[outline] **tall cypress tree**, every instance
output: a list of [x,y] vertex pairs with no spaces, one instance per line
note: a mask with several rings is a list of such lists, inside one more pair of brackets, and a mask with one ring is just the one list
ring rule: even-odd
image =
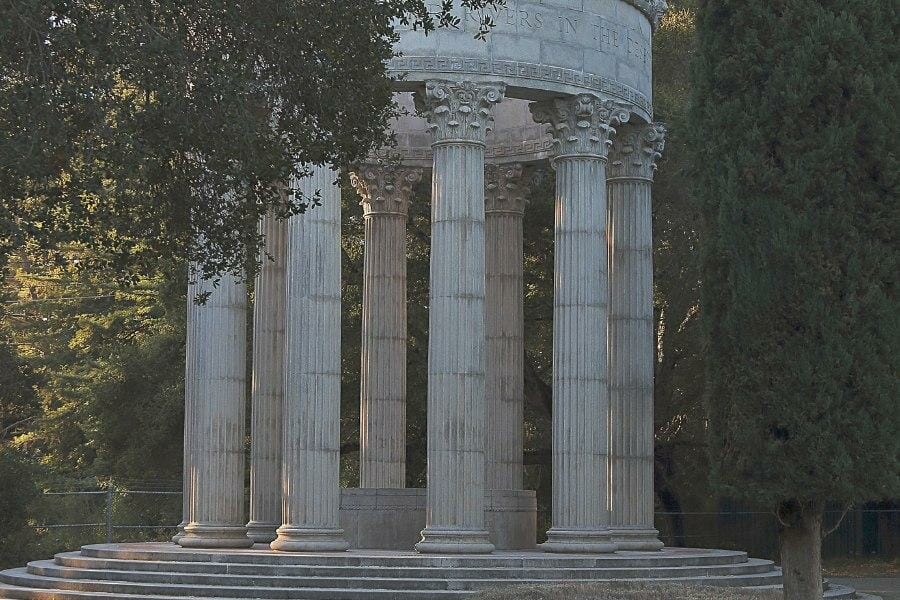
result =
[[900,493],[900,351],[900,308],[897,301],[898,254],[897,233],[900,228],[898,193],[898,28],[900,17],[896,0],[703,0],[700,7],[691,139],[697,194],[703,209],[703,286],[701,310],[707,333],[707,402],[714,478],[732,495],[764,504],[778,515],[786,595],[789,600],[822,599],[821,551],[823,511],[829,503],[841,506]]

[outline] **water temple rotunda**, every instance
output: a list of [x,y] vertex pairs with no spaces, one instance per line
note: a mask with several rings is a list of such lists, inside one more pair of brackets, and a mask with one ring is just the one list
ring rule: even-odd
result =
[[[250,416],[246,415],[247,289],[237,278],[192,284],[188,296],[209,292],[205,305],[188,302],[183,518],[173,542],[95,545],[0,573],[0,598],[456,598],[493,586],[535,581],[652,580],[731,586],[778,586],[782,575],[770,561],[752,559],[737,551],[664,548],[653,525],[653,335],[651,193],[656,162],[664,150],[665,128],[653,119],[651,38],[666,7],[665,0],[507,0],[485,41],[473,39],[480,17],[456,6],[461,28],[402,32],[390,66],[398,102],[412,110],[394,123],[401,161],[375,156],[349,173],[363,204],[365,229],[360,416],[360,488],[340,489],[341,203],[334,170],[322,166],[296,185],[307,193],[321,192],[322,205],[288,220],[265,220],[268,255],[257,281],[253,312]],[[529,173],[537,167],[556,171],[552,373],[552,517],[545,543],[537,545],[535,493],[523,487],[523,220]],[[431,240],[427,396],[427,489],[406,489],[406,222],[413,186],[431,180]],[[853,598],[853,591],[834,587],[827,596]],[[245,457],[246,422],[251,424],[249,465]],[[249,504],[244,490],[249,467]]]

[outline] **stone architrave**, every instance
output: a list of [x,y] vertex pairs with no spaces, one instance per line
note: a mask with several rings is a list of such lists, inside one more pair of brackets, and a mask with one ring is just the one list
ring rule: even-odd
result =
[[336,173],[328,167],[311,167],[312,174],[295,183],[305,198],[312,198],[319,192],[321,204],[289,219],[286,278],[285,341],[282,467],[282,523],[270,548],[285,551],[340,551],[349,548],[339,521],[340,414],[341,262],[340,233],[341,196],[339,188],[335,185]]
[[665,128],[659,124],[634,124],[621,129],[610,151],[608,171],[609,219],[610,318],[609,330],[610,398],[610,474],[611,528],[614,541],[622,550],[660,550],[663,546],[654,527],[654,502],[653,479],[654,457],[654,332],[651,189],[657,162],[664,148]]
[[414,185],[421,180],[423,172],[421,168],[395,167],[374,164],[364,164],[350,174],[352,183],[362,199],[365,223],[365,248],[363,278],[360,419],[360,488],[405,488],[406,419],[407,270],[406,261],[406,228],[408,208]]
[[249,535],[255,542],[268,544],[276,538],[275,532],[281,523],[281,462],[282,444],[281,433],[283,394],[285,279],[285,259],[287,236],[287,222],[270,211],[263,219],[260,226],[265,238],[265,247],[255,289],[251,399],[250,507],[250,520],[247,525]]
[[485,525],[485,311],[484,160],[485,134],[492,126],[492,107],[504,98],[505,84],[429,80],[417,101],[433,133],[432,210],[432,234],[429,311],[427,497],[426,525],[416,549],[424,553],[484,553],[493,551]]
[[552,450],[553,476],[552,526],[543,549],[549,552],[613,552],[616,548],[610,537],[607,499],[609,395],[607,353],[608,286],[606,232],[606,165],[608,149],[617,124],[628,120],[630,113],[613,102],[587,93],[573,97],[546,101],[532,105],[532,114],[537,122],[548,124],[554,139],[555,154],[552,163],[556,171],[555,270],[553,341],[553,385]]
[[[247,298],[246,284],[227,273],[216,285],[201,279],[189,286],[188,301],[188,323],[187,392],[188,408],[186,430],[190,455],[190,485],[185,491],[189,497],[189,521],[177,543],[185,548],[232,548],[249,547],[254,542],[247,536],[244,496],[245,457],[244,453],[245,419],[246,322]],[[206,299],[201,305],[194,301],[198,297]]]
[[521,183],[523,168],[521,162],[502,165],[487,165],[485,171],[486,296],[485,300],[486,346],[486,397],[487,411],[485,453],[486,469],[486,489],[519,490],[523,488],[523,458],[524,432],[523,415],[524,399],[523,264],[523,221],[525,206],[525,191]]

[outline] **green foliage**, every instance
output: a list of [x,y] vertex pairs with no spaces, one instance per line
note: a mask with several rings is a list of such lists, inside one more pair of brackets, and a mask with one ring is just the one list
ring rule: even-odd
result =
[[0,481],[4,482],[0,487],[0,530],[5,540],[16,540],[17,543],[0,543],[0,567],[13,564],[28,556],[29,535],[31,531],[27,521],[32,504],[39,492],[33,481],[33,469],[22,455],[0,445]]
[[75,274],[55,268],[47,257],[38,253],[28,261],[28,269],[19,268],[10,282],[34,296],[20,297],[12,306],[19,318],[10,321],[10,335],[37,381],[37,418],[18,430],[10,443],[50,468],[55,476],[174,478],[180,468],[181,448],[172,441],[180,439],[183,396],[183,360],[185,281],[180,269],[170,269],[124,290],[85,273]]
[[706,358],[710,436],[716,477],[730,493],[774,508],[830,501],[846,504],[900,493],[900,381],[900,356],[895,347],[900,334],[900,307],[897,302],[898,163],[896,150],[899,47],[895,41],[900,19],[895,3],[874,0],[784,0],[773,3],[749,3],[742,0],[701,1],[690,144],[703,220],[703,282],[702,315],[707,335]]
[[[144,2],[16,0],[0,5],[0,197],[0,266],[8,253],[28,242],[55,253],[57,264],[65,263],[64,244],[77,242],[96,251],[83,260],[81,268],[106,267],[119,278],[132,282],[152,271],[159,260],[189,259],[202,263],[204,275],[239,270],[255,260],[260,238],[255,225],[271,205],[285,213],[299,212],[318,199],[301,197],[291,185],[275,186],[306,173],[304,165],[317,162],[345,166],[386,142],[385,125],[395,112],[384,62],[393,55],[394,22],[427,30],[456,23],[447,5],[431,13],[422,0],[390,0],[375,2],[328,2],[301,0],[235,2],[179,1]],[[493,0],[463,0],[462,6],[475,11],[493,4]],[[484,12],[482,30],[490,25],[490,14]]]

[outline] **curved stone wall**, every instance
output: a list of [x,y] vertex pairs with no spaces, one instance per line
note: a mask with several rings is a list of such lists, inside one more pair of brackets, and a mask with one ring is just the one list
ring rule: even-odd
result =
[[440,29],[428,34],[408,29],[402,32],[397,48],[401,55],[391,61],[388,67],[392,73],[403,77],[397,84],[397,90],[413,90],[425,80],[437,78],[468,79],[475,81],[504,81],[507,85],[506,97],[534,100],[552,95],[591,92],[614,98],[633,106],[640,115],[649,121],[652,115],[652,83],[651,18],[659,0],[508,0],[506,7],[494,11],[495,26],[484,41],[473,39],[480,25],[480,14],[457,6],[455,10],[461,22],[459,29]]

